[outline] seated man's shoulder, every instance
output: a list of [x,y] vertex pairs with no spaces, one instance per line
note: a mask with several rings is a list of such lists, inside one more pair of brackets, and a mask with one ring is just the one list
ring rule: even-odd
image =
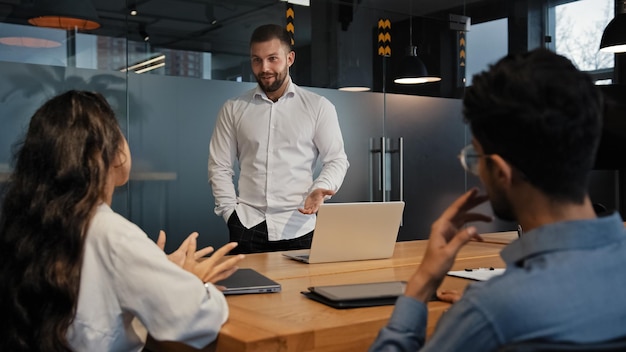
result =
[[539,277],[536,275],[532,275],[523,270],[508,270],[503,274],[484,282],[475,283],[468,286],[463,296],[463,300],[468,300],[468,303],[475,306],[487,314],[492,314],[504,319],[513,318],[521,314],[525,314],[534,308],[539,306],[536,301],[537,295],[541,295],[544,287],[544,282],[549,281],[549,277]]

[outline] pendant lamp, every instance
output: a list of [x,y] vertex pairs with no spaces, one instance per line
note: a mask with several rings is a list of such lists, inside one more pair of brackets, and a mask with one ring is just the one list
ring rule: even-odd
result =
[[616,5],[616,15],[609,23],[605,29],[602,36],[600,46],[600,51],[606,52],[619,53],[626,52],[626,1],[620,1]]
[[441,81],[440,77],[429,75],[425,65],[417,54],[417,46],[410,45],[407,49],[406,55],[399,64],[397,72],[395,76],[394,82],[398,84],[417,84]]
[[340,81],[339,90],[346,91],[357,92],[370,91],[369,85],[366,81],[364,72],[358,67],[353,66],[348,68],[345,72],[342,72]]
[[[360,64],[360,60],[358,58],[354,59],[350,58],[348,61],[348,67],[340,70],[338,90],[344,91],[359,92],[370,91],[370,85],[367,80],[366,75]],[[356,40],[351,34],[349,40],[349,52],[351,56],[355,55],[354,44]]]
[[409,45],[406,51],[406,55],[402,60],[399,65],[394,79],[394,83],[401,84],[421,84],[423,83],[441,81],[440,77],[429,75],[425,65],[419,57],[417,53],[417,46],[413,46],[412,29],[412,1],[409,1],[411,9],[410,8],[409,27]]
[[33,8],[36,15],[27,21],[34,26],[70,30],[76,29],[81,30],[92,30],[100,27],[98,15],[91,0],[35,0]]

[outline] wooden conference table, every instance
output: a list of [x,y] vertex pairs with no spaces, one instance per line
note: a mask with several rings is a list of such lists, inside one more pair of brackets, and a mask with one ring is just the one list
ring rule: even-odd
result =
[[[205,347],[205,351],[365,351],[375,338],[380,328],[385,325],[393,310],[393,306],[385,306],[350,309],[335,309],[304,297],[300,292],[311,286],[403,280],[408,280],[422,259],[427,240],[397,242],[393,257],[389,259],[318,264],[303,264],[283,257],[281,252],[254,254],[247,255],[239,266],[253,268],[283,285],[280,293],[240,295],[227,297],[230,309],[229,320],[223,327],[215,343]],[[452,270],[481,267],[504,267],[499,254],[504,245],[517,237],[516,233],[507,232],[487,235],[484,242],[471,242],[460,251]],[[430,302],[428,306],[429,312],[427,334],[431,334],[438,320],[449,304],[441,302]],[[181,344],[150,341],[147,347],[151,351],[194,351],[189,347]],[[447,276],[443,282],[441,288],[462,290],[469,284],[469,280]]]

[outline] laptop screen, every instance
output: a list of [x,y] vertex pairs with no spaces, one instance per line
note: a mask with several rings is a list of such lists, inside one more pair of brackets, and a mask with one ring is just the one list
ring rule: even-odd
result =
[[[309,256],[308,263],[317,263],[390,258],[392,256],[402,218],[404,202],[400,201],[393,202],[368,202],[346,203],[326,203],[321,205],[318,211],[316,224]],[[296,260],[301,260],[292,256],[302,256],[301,252],[288,253],[284,255]]]

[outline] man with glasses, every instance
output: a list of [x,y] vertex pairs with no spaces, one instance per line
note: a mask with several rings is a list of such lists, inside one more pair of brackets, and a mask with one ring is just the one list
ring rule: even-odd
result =
[[[487,195],[480,195],[477,189],[470,190],[455,201],[433,224],[424,259],[408,282],[405,295],[399,298],[390,320],[371,347],[371,351],[492,351],[515,342],[533,340],[570,342],[582,344],[609,340],[625,336],[626,310],[626,275],[621,274],[626,267],[626,234],[619,213],[597,218],[587,191],[589,178],[600,137],[602,101],[600,94],[589,76],[577,70],[569,60],[543,48],[528,53],[505,57],[486,71],[475,76],[464,97],[464,115],[473,135],[472,143],[463,149],[459,155],[462,166],[482,181]],[[519,222],[525,234],[504,248],[501,255],[506,265],[505,273],[487,281],[472,284],[441,318],[433,335],[425,342],[428,300],[436,291],[452,265],[459,250],[471,239],[481,240],[475,227],[464,225],[473,221],[489,221],[490,217],[471,210],[486,200],[490,201],[495,215],[502,219]],[[450,299],[439,291],[440,299]]]

